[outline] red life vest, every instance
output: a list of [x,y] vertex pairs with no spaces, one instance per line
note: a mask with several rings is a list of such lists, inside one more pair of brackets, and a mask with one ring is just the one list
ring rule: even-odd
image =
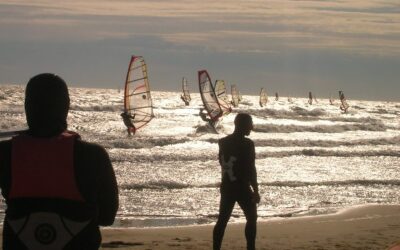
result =
[[12,139],[11,183],[11,187],[9,195],[9,199],[22,198],[58,198],[76,201],[84,201],[76,182],[74,164],[74,141],[80,135],[69,132],[64,132],[58,136],[49,138],[40,138],[23,135],[17,136]]

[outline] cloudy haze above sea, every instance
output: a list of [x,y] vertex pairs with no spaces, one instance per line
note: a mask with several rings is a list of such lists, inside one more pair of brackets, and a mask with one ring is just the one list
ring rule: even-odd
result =
[[132,54],[144,56],[148,65],[150,84],[156,90],[179,90],[181,78],[185,76],[192,85],[192,89],[197,90],[197,70],[207,69],[213,80],[224,79],[229,84],[237,84],[243,93],[256,94],[262,86],[269,92],[277,92],[287,95],[306,97],[309,90],[318,96],[326,97],[342,89],[349,99],[398,100],[400,72],[400,2],[396,0],[326,1],[277,0],[273,1],[255,0],[194,1],[190,0],[96,1],[36,1],[13,0],[0,2],[0,83],[10,83],[25,84],[33,75],[43,72],[57,73],[73,86],[104,88],[122,88],[130,58]]

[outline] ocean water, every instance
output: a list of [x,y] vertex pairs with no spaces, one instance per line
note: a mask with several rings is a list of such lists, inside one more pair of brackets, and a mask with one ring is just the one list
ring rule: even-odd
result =
[[[205,224],[215,222],[218,213],[219,197],[220,169],[217,159],[218,150],[217,141],[233,131],[233,120],[238,111],[252,114],[255,128],[249,137],[256,143],[256,163],[261,199],[258,209],[260,220],[282,217],[309,216],[334,212],[342,208],[363,204],[399,204],[400,182],[400,126],[399,121],[400,103],[390,102],[378,102],[349,99],[350,108],[347,114],[340,112],[338,99],[334,105],[329,105],[328,99],[319,99],[317,104],[309,105],[306,98],[293,98],[293,103],[288,103],[286,96],[277,101],[270,97],[267,106],[262,108],[258,104],[258,96],[244,95],[242,103],[223,119],[218,128],[219,134],[211,133],[197,114],[202,102],[198,93],[192,93],[191,106],[184,106],[179,92],[152,92],[155,118],[134,136],[128,137],[120,116],[122,109],[122,90],[70,88],[71,107],[68,119],[69,129],[80,133],[84,140],[98,143],[106,147],[116,173],[120,192],[120,207],[114,227],[145,227]],[[0,131],[26,128],[23,104],[24,86],[0,85]],[[244,215],[236,205],[231,221],[244,221]],[[4,216],[4,202],[0,202],[0,214]]]

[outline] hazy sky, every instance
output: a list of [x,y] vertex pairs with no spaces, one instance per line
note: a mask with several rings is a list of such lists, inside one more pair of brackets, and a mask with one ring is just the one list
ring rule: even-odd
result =
[[192,91],[198,91],[197,70],[207,69],[213,80],[224,79],[229,84],[237,84],[242,93],[255,94],[264,86],[270,96],[276,91],[284,95],[301,96],[306,97],[309,90],[320,96],[337,95],[337,90],[344,90],[348,99],[400,100],[400,0],[309,0],[139,0],[66,0],[62,1],[46,0],[37,1],[27,0],[0,0],[0,83],[26,83],[32,76],[42,72],[53,72],[64,78],[72,86],[122,88],[131,54],[140,55],[147,61],[151,88],[157,90],[179,90],[182,76],[188,78]]

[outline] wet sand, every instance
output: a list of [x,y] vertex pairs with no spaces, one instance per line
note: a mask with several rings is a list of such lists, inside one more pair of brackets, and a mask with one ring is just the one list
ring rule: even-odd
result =
[[[302,249],[306,250],[321,249],[341,249],[345,250],[354,249],[366,250],[371,249],[387,249],[400,240],[400,205],[369,205],[367,206],[359,206],[344,210],[336,214],[305,217],[272,219],[258,223],[257,249],[283,250]],[[102,229],[103,237],[102,249],[133,249],[137,250],[152,249],[212,249],[212,235],[213,225],[199,226],[154,228],[137,229],[107,228]],[[244,224],[240,223],[236,224],[228,224],[223,243],[222,249],[245,249]]]

